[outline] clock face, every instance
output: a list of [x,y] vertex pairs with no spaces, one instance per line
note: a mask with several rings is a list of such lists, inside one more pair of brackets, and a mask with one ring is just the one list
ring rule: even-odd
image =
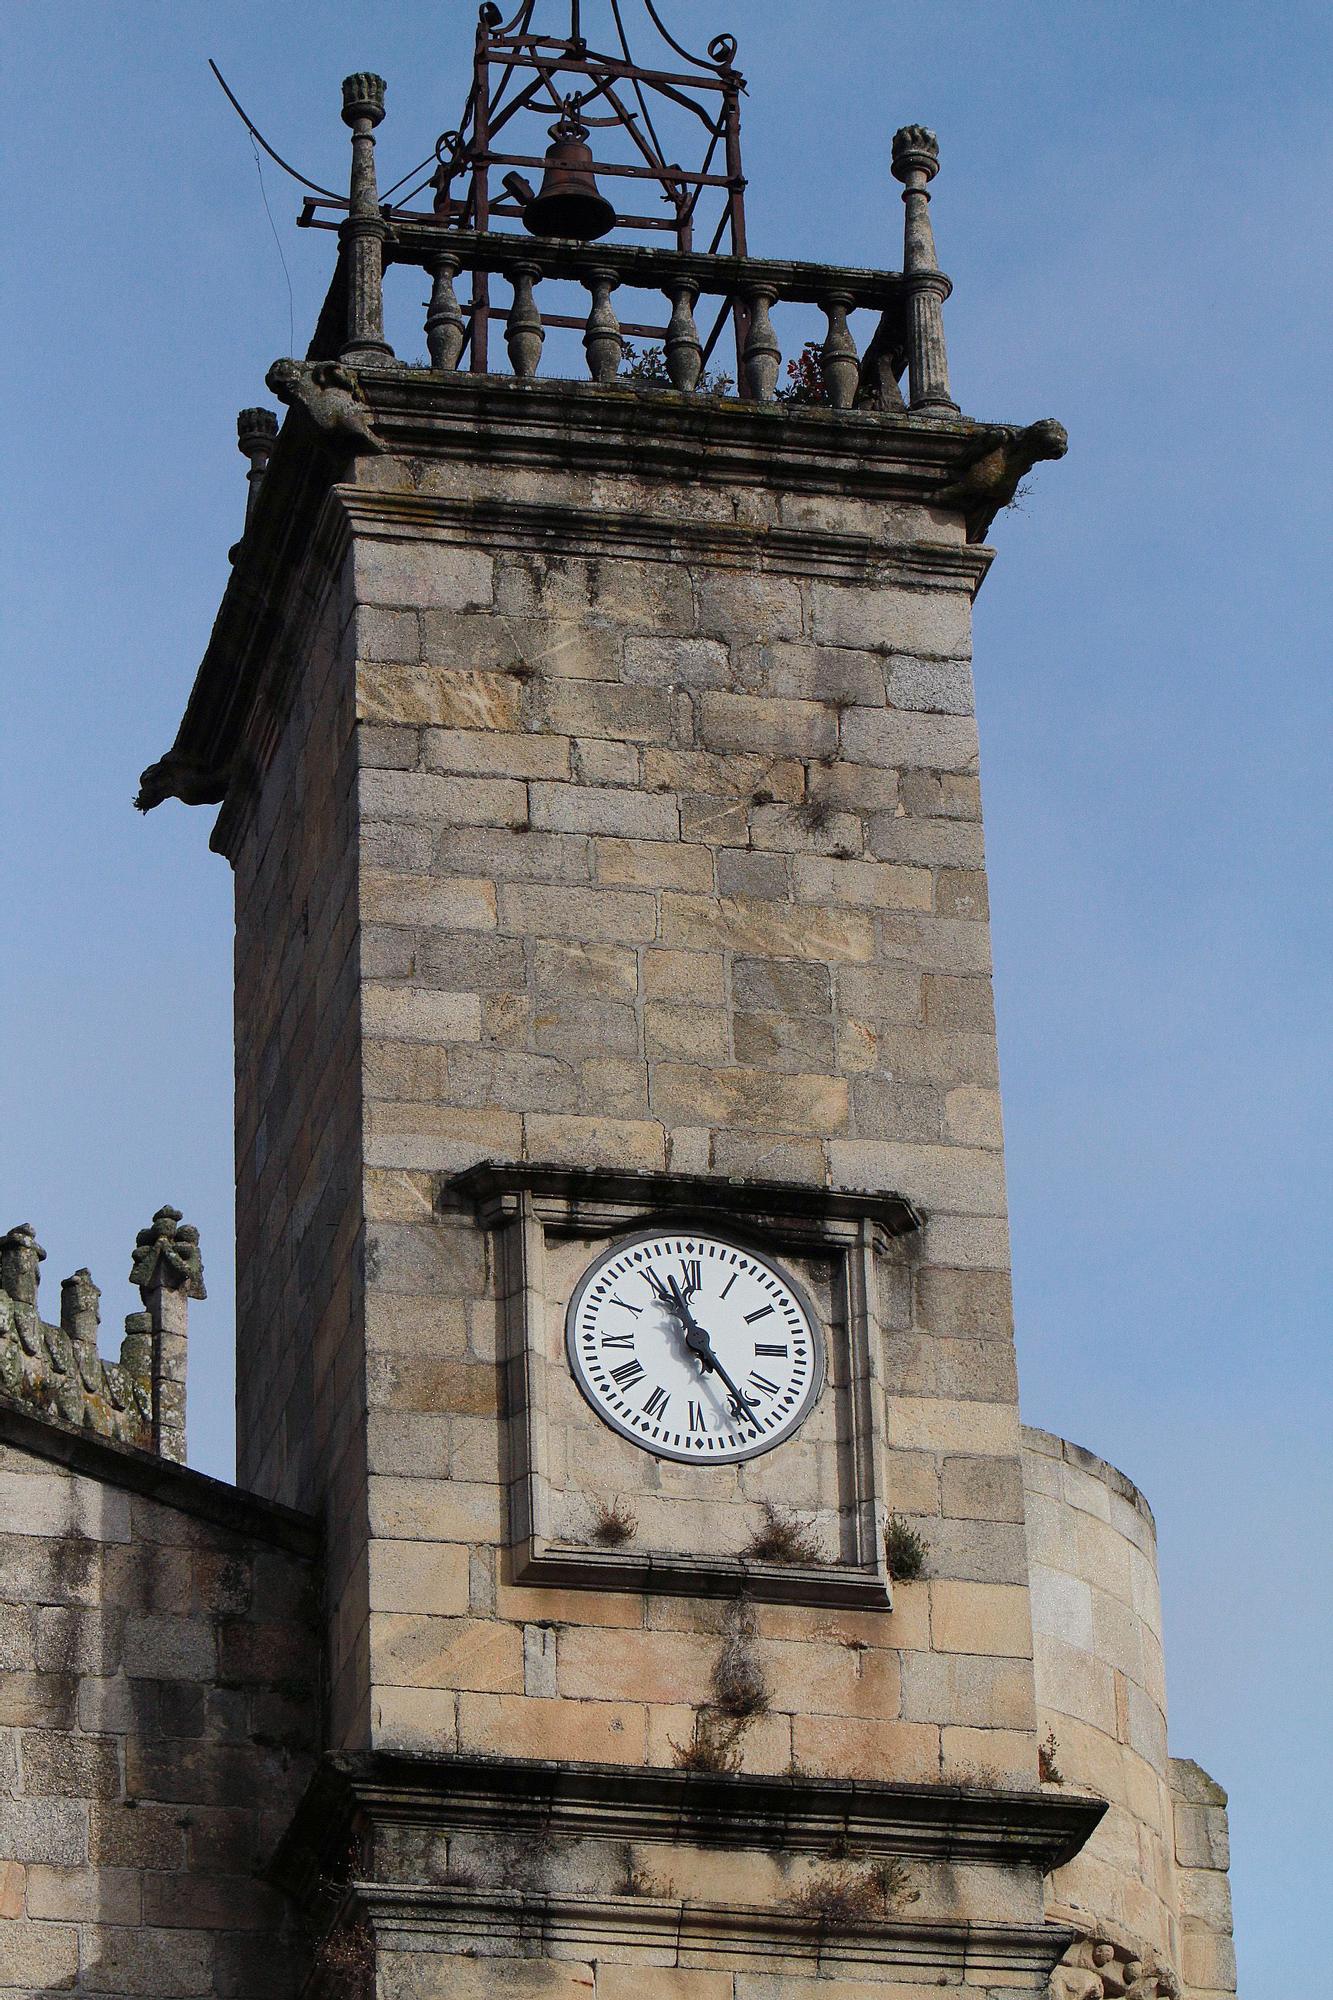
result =
[[802,1290],[768,1258],[704,1232],[653,1230],[604,1251],[586,1272],[570,1303],[566,1318],[566,1342],[572,1372],[584,1396],[609,1426],[657,1457],[692,1463],[736,1462],[766,1452],[792,1435],[808,1414],[823,1385],[826,1355],[817,1319]]

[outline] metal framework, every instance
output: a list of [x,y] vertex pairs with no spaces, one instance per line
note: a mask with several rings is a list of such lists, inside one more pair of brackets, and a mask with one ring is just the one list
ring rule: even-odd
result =
[[[624,181],[627,195],[655,183],[666,214],[616,210],[617,230],[670,232],[680,252],[694,250],[702,203],[711,192],[719,196],[705,254],[747,255],[739,105],[746,79],[735,69],[736,37],[715,35],[705,57],[693,55],[668,32],[653,0],[639,0],[660,40],[686,67],[655,70],[634,60],[625,25],[626,0],[608,0],[619,53],[597,51],[583,34],[583,0],[570,0],[569,35],[560,39],[534,31],[539,0],[524,0],[508,22],[495,3],[480,8],[475,47],[473,81],[460,126],[436,142],[435,214],[460,229],[486,233],[499,221],[521,218],[524,205],[502,178],[545,165],[540,150],[502,150],[518,143],[517,118],[573,119],[586,128],[594,143],[593,171],[611,183],[610,200]],[[671,105],[701,126],[699,164],[690,169],[669,157],[653,114]],[[486,273],[475,273],[469,332],[472,367],[485,370],[491,308]],[[622,134],[621,158],[611,156],[608,142]],[[727,313],[725,308],[706,345],[711,349]]]

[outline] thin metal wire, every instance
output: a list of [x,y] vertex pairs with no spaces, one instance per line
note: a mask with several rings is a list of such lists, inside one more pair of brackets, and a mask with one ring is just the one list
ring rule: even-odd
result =
[[268,200],[262,169],[261,155],[252,133],[251,141],[256,167],[262,202],[279,256],[287,286],[289,305],[289,354],[295,351],[294,317],[294,295],[289,268]]
[[[437,161],[438,155],[433,151],[427,157],[407,171],[398,181],[380,194],[382,204],[409,180],[426,169],[433,168]],[[410,195],[404,199],[411,199]]]
[[314,182],[294,168],[276,152],[249,117],[226,82],[215,61],[209,58],[209,65],[229,101],[242,120],[254,141],[288,174],[299,183],[316,193],[336,201],[343,199],[333,191]]

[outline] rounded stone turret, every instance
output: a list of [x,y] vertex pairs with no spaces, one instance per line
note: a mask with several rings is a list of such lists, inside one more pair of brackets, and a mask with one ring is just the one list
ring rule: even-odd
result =
[[1047,1782],[1090,1790],[1109,1800],[1109,1812],[1080,1855],[1050,1878],[1052,1911],[1085,1931],[1127,1938],[1178,1967],[1180,1961],[1174,1860],[1174,1839],[1155,1527],[1149,1506],[1132,1482],[1102,1459],[1045,1431],[1023,1428],[1023,1459],[1039,1732],[1047,1740],[1042,1769]]

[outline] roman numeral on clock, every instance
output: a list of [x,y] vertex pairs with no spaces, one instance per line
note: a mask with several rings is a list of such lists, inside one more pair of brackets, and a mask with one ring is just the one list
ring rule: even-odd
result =
[[773,1358],[789,1358],[789,1344],[767,1344],[755,1342],[755,1352],[756,1358],[764,1357]]
[[688,1428],[691,1433],[703,1433],[706,1429],[703,1409],[701,1405],[691,1400],[688,1404]]
[[702,1272],[700,1259],[681,1260],[683,1273],[682,1288],[687,1295],[698,1291],[702,1282]]
[[632,1349],[634,1342],[634,1336],[631,1332],[622,1334],[606,1334],[601,1337],[600,1345],[604,1348]]
[[645,1371],[636,1358],[610,1371],[611,1378],[623,1389],[631,1387],[644,1377]]
[[775,1309],[771,1303],[763,1306],[753,1312],[744,1315],[746,1325],[752,1325],[773,1314]]
[[622,1299],[617,1295],[612,1295],[609,1303],[622,1308],[637,1317],[642,1315],[643,1308],[632,1304]]
[[750,1382],[761,1392],[771,1395],[775,1395],[779,1393],[778,1385],[773,1383],[767,1378],[757,1372],[752,1372],[749,1378]]
[[664,1412],[670,1399],[669,1393],[660,1386],[655,1386],[643,1405],[643,1413],[650,1418],[657,1418]]

